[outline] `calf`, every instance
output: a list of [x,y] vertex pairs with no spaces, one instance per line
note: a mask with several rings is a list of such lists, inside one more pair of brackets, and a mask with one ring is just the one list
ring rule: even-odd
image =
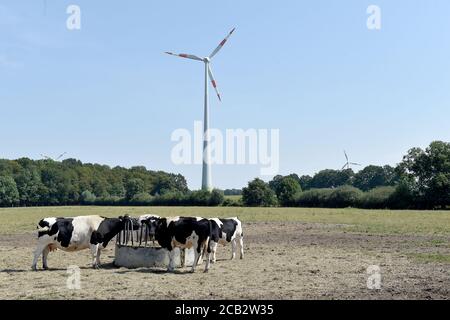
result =
[[224,219],[215,218],[209,219],[211,222],[211,226],[212,230],[211,233],[210,248],[212,252],[212,263],[216,262],[216,252],[218,243],[225,245],[231,242],[232,248],[232,254],[231,259],[233,260],[236,255],[236,250],[239,241],[240,253],[240,259],[243,259],[244,255],[243,242],[243,237],[242,222],[236,217]]
[[49,252],[59,248],[65,251],[72,252],[90,248],[93,259],[92,266],[99,269],[101,249],[104,249],[112,238],[125,228],[126,223],[131,223],[133,230],[139,229],[139,225],[137,221],[127,216],[116,218],[108,218],[95,215],[91,216],[81,216],[69,218],[45,218],[38,222],[38,243],[34,255],[32,266],[32,270],[38,270],[36,266],[40,255],[42,254],[43,265],[43,269],[48,269],[47,258]]
[[149,235],[157,240],[160,246],[168,250],[169,252],[169,262],[168,271],[173,272],[175,267],[174,254],[174,249],[178,247],[179,249],[192,248],[193,246],[195,256],[191,271],[194,272],[201,256],[201,252],[206,250],[208,254],[207,260],[204,272],[208,272],[210,265],[209,261],[210,255],[209,241],[211,234],[211,224],[209,220],[197,217],[180,217],[164,218],[150,217],[149,219],[142,221],[149,226]]

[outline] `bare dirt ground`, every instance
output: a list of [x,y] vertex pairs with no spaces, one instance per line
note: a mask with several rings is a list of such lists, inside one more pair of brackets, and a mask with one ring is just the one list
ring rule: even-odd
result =
[[[231,247],[219,247],[217,263],[205,275],[201,266],[194,275],[189,272],[189,268],[181,269],[172,274],[166,273],[164,269],[135,269],[115,268],[112,263],[114,259],[114,246],[113,242],[102,254],[103,269],[95,270],[90,268],[90,250],[73,253],[66,253],[59,250],[49,254],[49,271],[31,272],[32,253],[36,241],[34,233],[15,235],[0,235],[0,299],[450,299],[450,264],[446,261],[430,261],[417,259],[417,255],[449,255],[449,238],[439,236],[376,235],[345,232],[344,226],[336,224],[256,222],[245,224],[245,259],[229,260]],[[371,290],[367,288],[367,268],[371,265],[379,265],[381,272],[381,290]],[[67,269],[71,264],[81,267],[81,290],[67,289],[66,283],[68,278]]]

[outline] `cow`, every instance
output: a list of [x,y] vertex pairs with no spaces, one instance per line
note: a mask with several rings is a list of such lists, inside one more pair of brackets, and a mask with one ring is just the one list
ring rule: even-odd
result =
[[211,230],[210,248],[212,252],[212,263],[216,263],[216,252],[218,244],[226,245],[231,242],[232,247],[232,251],[231,260],[235,259],[237,246],[239,243],[240,251],[240,259],[243,259],[244,255],[243,240],[243,236],[242,223],[237,217],[227,218],[228,219],[212,218],[210,219],[212,231]]
[[205,267],[204,272],[208,272],[210,265],[210,256],[209,241],[211,234],[211,222],[207,219],[196,217],[174,217],[162,218],[152,217],[142,222],[148,225],[150,238],[154,237],[161,247],[167,249],[169,252],[169,264],[167,270],[169,272],[173,272],[175,267],[174,250],[176,248],[184,249],[193,247],[194,251],[194,262],[192,266],[191,272],[195,272],[195,269],[198,264],[203,251],[207,251],[208,255]]
[[32,265],[32,270],[37,270],[37,261],[42,253],[43,270],[48,270],[47,257],[49,252],[59,248],[65,251],[72,252],[90,248],[93,260],[92,263],[93,268],[98,269],[100,264],[100,258],[101,250],[105,248],[111,239],[124,229],[128,222],[132,225],[133,230],[137,230],[140,227],[138,221],[127,216],[115,218],[108,218],[96,215],[89,216],[66,217],[55,217],[45,218],[39,221],[38,226],[38,243],[34,253],[34,257]]

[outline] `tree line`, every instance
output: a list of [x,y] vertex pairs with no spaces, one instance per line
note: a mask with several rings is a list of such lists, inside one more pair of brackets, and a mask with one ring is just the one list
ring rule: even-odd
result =
[[16,160],[8,160],[0,159],[0,206],[45,206],[91,204],[134,204],[171,193],[186,193],[188,189],[186,179],[181,174],[172,174],[160,171],[151,171],[142,166],[138,166],[128,169],[118,166],[113,168],[103,165],[86,163],[73,159],[67,159],[61,162],[50,160],[31,160],[27,158],[23,158]]
[[267,183],[259,179],[253,179],[242,192],[242,204],[248,206],[272,206],[327,207],[334,208],[345,207],[406,209],[410,208],[423,209],[447,208],[450,204],[450,143],[435,140],[424,151],[420,148],[413,148],[403,157],[403,161],[395,167],[387,166],[368,166],[355,174],[352,169],[340,170],[323,170],[312,176],[299,176],[295,174],[284,176],[277,176]]
[[[368,166],[356,173],[351,169],[339,170],[325,169],[312,176],[292,174],[284,176],[278,175],[267,183],[258,178],[251,181],[242,190],[236,189],[205,191],[192,191],[188,189],[186,179],[181,175],[149,170],[141,166],[127,168],[86,163],[73,159],[68,159],[61,162],[50,160],[32,160],[25,158],[14,160],[0,160],[0,206],[6,207],[15,206],[98,205],[156,205],[179,206],[269,206],[314,207],[328,207],[332,208],[345,207],[406,209],[411,208],[425,209],[446,208],[450,205],[450,143],[435,140],[424,150],[414,147],[403,157],[403,161],[396,166]],[[242,195],[240,201],[224,197],[224,195]]]

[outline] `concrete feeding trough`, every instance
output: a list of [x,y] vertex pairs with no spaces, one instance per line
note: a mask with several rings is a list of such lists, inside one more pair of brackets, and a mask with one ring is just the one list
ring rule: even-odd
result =
[[[167,250],[158,246],[152,241],[149,240],[148,232],[148,228],[146,225],[142,225],[138,230],[132,230],[131,223],[127,224],[125,229],[118,234],[116,239],[114,266],[129,268],[152,267],[161,267],[166,268],[169,264],[169,254]],[[194,253],[193,249],[179,250],[177,247],[174,251],[175,265],[178,268],[185,266],[192,266],[194,262]]]

